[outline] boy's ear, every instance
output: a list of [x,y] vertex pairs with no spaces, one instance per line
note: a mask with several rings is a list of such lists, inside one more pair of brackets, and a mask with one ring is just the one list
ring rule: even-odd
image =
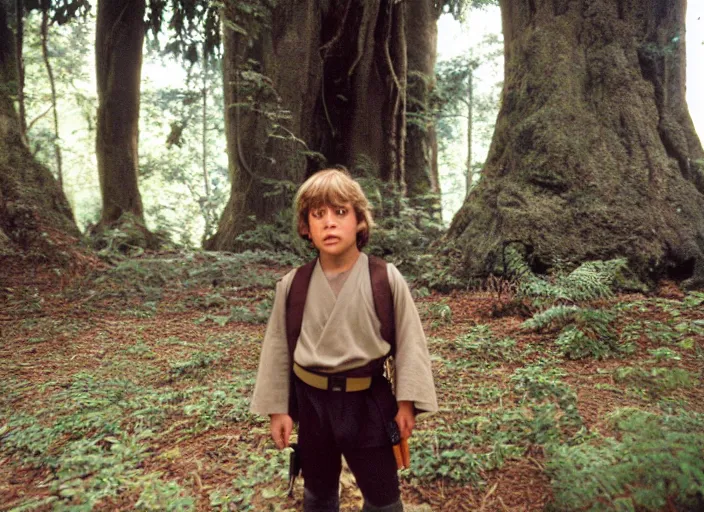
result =
[[366,220],[362,220],[358,222],[356,232],[358,233],[362,231],[367,228],[367,224]]

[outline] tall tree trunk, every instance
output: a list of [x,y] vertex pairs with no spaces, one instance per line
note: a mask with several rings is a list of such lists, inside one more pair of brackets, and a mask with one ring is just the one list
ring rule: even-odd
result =
[[578,262],[590,259],[626,256],[640,275],[655,277],[666,270],[678,277],[692,277],[688,284],[701,285],[704,281],[704,181],[702,173],[702,146],[694,130],[685,99],[685,0],[501,0],[505,49],[505,81],[502,104],[483,177],[454,219],[448,236],[463,250],[468,274],[485,274],[498,269],[504,245],[515,241],[522,243],[536,268],[550,267],[556,259]]
[[145,0],[113,0],[98,2],[96,37],[96,68],[98,100],[96,150],[102,198],[101,226],[115,224],[126,213],[133,214],[140,223],[144,222],[142,202],[138,187],[138,132],[142,52],[145,29],[144,21]]
[[19,110],[20,134],[23,140],[27,142],[27,132],[26,113],[24,95],[24,82],[25,77],[23,52],[24,32],[24,0],[16,0],[15,4],[17,29],[15,34],[16,42],[17,94]]
[[466,173],[466,196],[470,193],[473,180],[473,171],[472,167],[473,163],[472,155],[473,145],[472,139],[473,133],[473,112],[474,108],[473,92],[473,77],[474,67],[470,66],[468,74],[467,107],[468,109],[467,126],[467,148]]
[[202,169],[203,175],[205,200],[202,209],[204,215],[205,227],[204,231],[206,235],[209,235],[211,227],[210,206],[211,197],[207,158],[208,158],[207,145],[207,137],[208,109],[207,105],[208,93],[208,60],[205,41],[203,44],[202,63],[202,117],[201,121],[202,127],[202,137],[201,141],[202,147]]
[[54,150],[57,168],[58,186],[63,190],[62,156],[59,142],[60,138],[56,90],[54,77],[48,53],[48,34],[49,12],[50,3],[49,0],[42,0],[42,7],[41,40],[42,54],[50,83],[51,97],[51,104],[53,112],[54,130]]
[[14,108],[10,85],[17,82],[16,57],[12,34],[9,29],[5,2],[0,2],[0,258],[8,257],[21,252],[31,251],[34,255],[46,260],[55,261],[63,256],[55,235],[65,238],[66,233],[74,238],[80,236],[66,198],[49,171],[34,159],[22,137],[19,117]]
[[[407,34],[408,70],[408,134],[406,144],[406,175],[407,193],[412,204],[421,205],[426,204],[439,218],[441,207],[439,198],[440,190],[436,161],[437,145],[436,134],[432,115],[429,109],[430,94],[435,85],[435,69],[437,50],[437,19],[442,11],[430,0],[414,0],[407,3],[407,14],[406,18]],[[428,203],[426,199],[418,200],[427,197],[430,193],[437,197]]]
[[[321,2],[313,0],[284,0],[277,3],[268,25],[258,26],[255,19],[235,4],[229,4],[224,13],[224,71],[227,139],[232,195],[221,218],[217,234],[204,244],[207,249],[231,250],[239,248],[235,237],[290,207],[293,189],[312,173],[325,165],[344,164],[356,175],[376,177],[405,188],[406,90],[407,68],[406,53],[409,30],[405,24],[408,1],[399,3],[392,0]],[[233,24],[247,31],[232,30]],[[253,60],[259,63],[251,70]]]
[[[281,2],[269,21],[272,25],[253,35],[255,22],[246,14],[238,10],[236,4],[231,4],[224,10],[223,67],[226,137],[232,193],[220,220],[216,234],[203,245],[208,250],[238,250],[237,236],[255,227],[258,222],[272,220],[274,215],[290,205],[290,194],[280,187],[283,182],[300,183],[305,176],[307,143],[311,138],[313,112],[322,74],[322,67],[318,56],[320,13],[315,0]],[[231,23],[248,26],[250,34],[245,35],[230,28]],[[246,68],[251,58],[259,63],[256,76]]]

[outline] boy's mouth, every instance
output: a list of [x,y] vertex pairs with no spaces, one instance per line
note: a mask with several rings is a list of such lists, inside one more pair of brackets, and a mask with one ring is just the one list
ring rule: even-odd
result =
[[324,237],[323,242],[326,243],[333,243],[338,241],[339,239],[339,237],[335,235],[328,235]]

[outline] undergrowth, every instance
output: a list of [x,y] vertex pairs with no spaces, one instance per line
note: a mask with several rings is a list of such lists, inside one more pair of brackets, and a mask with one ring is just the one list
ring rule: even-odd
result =
[[617,410],[610,415],[610,422],[615,431],[614,436],[595,436],[587,442],[574,446],[556,444],[548,447],[547,471],[551,476],[554,498],[550,511],[575,511],[698,510],[704,505],[704,417],[699,414],[659,415],[631,408]]

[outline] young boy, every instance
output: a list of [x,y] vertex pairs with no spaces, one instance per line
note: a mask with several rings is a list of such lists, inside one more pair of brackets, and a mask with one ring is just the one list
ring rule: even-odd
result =
[[353,473],[364,498],[363,512],[383,511],[390,512],[402,511],[396,462],[389,433],[394,420],[403,439],[411,437],[417,411],[437,411],[437,403],[426,342],[421,323],[407,284],[397,269],[390,263],[386,268],[393,298],[396,339],[395,360],[396,397],[382,372],[382,363],[392,347],[382,338],[380,321],[375,309],[368,258],[361,250],[367,243],[373,223],[368,202],[360,186],[344,170],[328,169],[314,174],[299,189],[295,201],[299,236],[311,241],[318,251],[318,258],[310,277],[300,330],[291,362],[286,328],[288,295],[297,268],[277,282],[274,305],[265,335],[251,409],[255,413],[271,416],[271,436],[279,450],[287,446],[294,425],[289,408],[289,392],[294,394],[299,425],[298,440],[304,483],[304,508],[306,512],[339,510],[339,482],[342,454]]

